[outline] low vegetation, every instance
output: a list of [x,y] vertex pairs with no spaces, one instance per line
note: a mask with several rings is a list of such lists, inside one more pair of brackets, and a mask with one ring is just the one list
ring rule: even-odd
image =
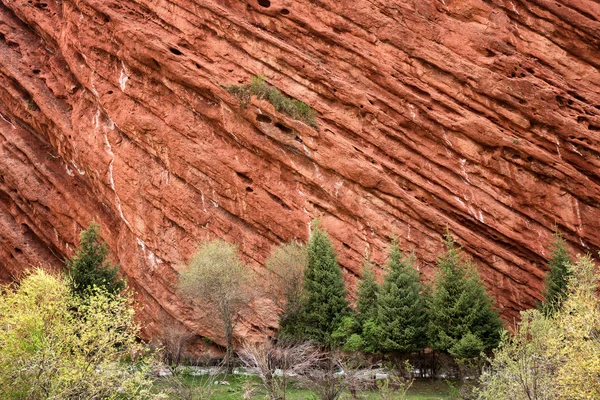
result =
[[[281,326],[280,334],[256,344],[236,339],[234,329],[246,307],[256,299],[257,282],[239,256],[237,246],[218,239],[202,243],[181,274],[179,289],[193,302],[210,305],[224,330],[216,342],[227,343],[223,362],[202,377],[183,365],[189,332],[182,326],[165,331],[164,347],[153,352],[138,338],[140,327],[135,324],[132,297],[118,273],[118,267],[107,262],[108,249],[100,237],[100,226],[93,224],[82,232],[80,245],[64,276],[54,276],[36,268],[17,284],[0,287],[0,399],[271,399],[439,399],[443,398],[494,399],[600,399],[600,306],[596,266],[587,255],[573,261],[559,235],[554,243],[543,303],[535,310],[525,310],[512,335],[503,328],[494,305],[475,268],[448,231],[443,238],[444,250],[437,259],[438,273],[433,282],[423,284],[414,254],[404,255],[395,239],[391,244],[380,284],[373,262],[365,260],[355,308],[350,305],[340,265],[328,235],[319,222],[314,220],[308,244],[288,243],[276,247],[266,262],[266,289],[278,309]],[[457,377],[443,386],[423,377]],[[232,374],[234,363],[246,367],[236,375]]]
[[132,399],[148,399],[156,397],[150,392],[153,382],[146,373],[153,364],[154,358],[138,340],[139,327],[133,321],[133,304],[130,297],[112,294],[101,288],[96,287],[89,290],[85,299],[70,291],[72,285],[68,278],[53,276],[37,268],[23,279],[18,286],[3,287],[0,302],[0,399],[98,399],[113,398]]
[[242,85],[233,85],[225,86],[226,90],[238,98],[244,107],[248,103],[253,95],[260,99],[265,99],[271,103],[278,112],[282,112],[294,119],[301,121],[314,128],[318,128],[316,120],[316,112],[310,106],[303,102],[296,99],[292,99],[286,96],[277,88],[266,83],[263,77],[259,76],[253,76],[250,84]]

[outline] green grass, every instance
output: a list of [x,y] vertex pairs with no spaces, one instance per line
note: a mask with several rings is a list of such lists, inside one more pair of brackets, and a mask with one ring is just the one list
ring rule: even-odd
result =
[[303,102],[298,100],[289,98],[280,92],[277,88],[266,83],[263,77],[259,76],[253,76],[250,84],[242,85],[235,85],[223,86],[227,91],[237,97],[241,102],[244,107],[248,102],[253,94],[260,99],[266,99],[273,105],[278,112],[282,112],[288,115],[294,119],[299,120],[314,128],[318,128],[316,121],[316,112],[310,106]]
[[[214,385],[210,400],[232,400],[243,399],[244,389],[251,385],[254,389],[252,400],[262,400],[266,398],[266,392],[261,386],[261,382],[259,378],[253,376],[233,375],[220,376],[215,380],[229,382],[230,386],[222,385]],[[449,386],[441,381],[424,379],[422,380],[416,380],[407,395],[407,399],[414,400],[443,400],[451,398],[449,394],[450,390]],[[287,392],[286,398],[290,400],[305,400],[316,399],[311,392],[292,383]],[[184,376],[182,379],[185,385],[191,388],[200,388],[205,386],[208,378],[205,376]],[[369,400],[381,399],[381,396],[375,391],[360,391],[360,399]],[[156,382],[156,386],[157,390],[168,390],[171,384],[168,379],[158,378]],[[348,392],[341,397],[345,400],[351,399]],[[390,397],[393,399],[401,399],[399,395]],[[200,400],[200,396],[192,397],[195,400]],[[171,397],[173,400],[177,397]]]

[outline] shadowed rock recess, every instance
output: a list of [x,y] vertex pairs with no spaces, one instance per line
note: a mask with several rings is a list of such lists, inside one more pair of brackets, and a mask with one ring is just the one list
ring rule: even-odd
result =
[[[30,264],[60,269],[64,258],[72,255],[80,232],[93,218],[102,225],[102,235],[143,306],[140,314],[147,337],[160,337],[166,326],[179,325],[222,344],[219,327],[200,305],[189,305],[176,291],[178,271],[202,239],[221,237],[238,244],[249,266],[263,277],[262,264],[273,245],[296,238],[306,241],[312,217],[320,216],[334,243],[350,287],[354,288],[366,250],[381,265],[389,235],[396,234],[403,249],[415,251],[425,276],[432,277],[442,235],[447,226],[472,257],[507,321],[539,300],[554,226],[563,232],[572,251],[596,253],[600,245],[600,33],[600,4],[593,0],[399,0],[203,0],[0,0],[0,281],[15,278]],[[275,110],[270,102],[252,97],[245,105],[224,87],[249,84],[252,76],[261,76],[288,97],[306,103],[316,112],[316,129]],[[236,332],[239,336],[258,334],[258,327],[277,323],[267,300],[256,303]]]

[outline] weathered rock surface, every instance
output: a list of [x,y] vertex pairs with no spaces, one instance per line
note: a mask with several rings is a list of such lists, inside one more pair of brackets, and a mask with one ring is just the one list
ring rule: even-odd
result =
[[[366,250],[383,263],[387,237],[394,232],[406,250],[414,249],[429,277],[446,225],[473,258],[508,321],[539,299],[551,235],[556,224],[574,251],[595,253],[600,246],[600,175],[600,4],[593,0],[429,0],[321,1],[259,0],[0,0],[0,279],[9,281],[29,265],[61,266],[61,259],[73,253],[80,230],[94,219],[103,225],[102,234],[144,306],[142,313],[148,336],[160,336],[165,326],[176,324],[220,342],[218,329],[202,309],[180,299],[175,290],[177,272],[200,240],[219,236],[238,243],[247,261],[258,273],[271,246],[295,238],[306,240],[311,219],[320,215],[334,242],[352,285]],[[244,83],[258,73],[287,94],[308,103],[318,112],[318,130],[276,112],[268,102],[254,100],[245,108],[220,85]],[[264,302],[237,332],[248,336],[258,325],[275,323]]]

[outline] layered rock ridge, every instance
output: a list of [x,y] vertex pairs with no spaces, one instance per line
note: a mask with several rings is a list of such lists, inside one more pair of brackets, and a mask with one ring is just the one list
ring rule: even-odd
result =
[[[141,315],[148,337],[161,337],[166,326],[176,325],[221,343],[219,328],[201,305],[192,306],[176,293],[177,272],[201,240],[220,236],[238,244],[246,261],[261,276],[266,255],[277,242],[307,239],[312,218],[319,216],[332,238],[350,285],[354,285],[366,251],[382,265],[389,235],[397,235],[402,248],[415,251],[425,275],[431,278],[444,231],[448,228],[473,258],[507,321],[539,300],[551,236],[556,226],[574,252],[598,252],[600,233],[595,226],[600,216],[600,4],[592,0],[347,1],[233,0],[0,0],[0,280],[15,279],[29,265],[59,268],[76,247],[80,230],[93,220],[101,224],[103,236],[142,303]],[[267,101],[254,98],[244,106],[223,86],[248,83],[257,74],[289,96],[309,104],[317,113],[317,129],[277,112]],[[241,336],[257,333],[261,325],[274,326],[267,302],[256,303],[237,333]]]

